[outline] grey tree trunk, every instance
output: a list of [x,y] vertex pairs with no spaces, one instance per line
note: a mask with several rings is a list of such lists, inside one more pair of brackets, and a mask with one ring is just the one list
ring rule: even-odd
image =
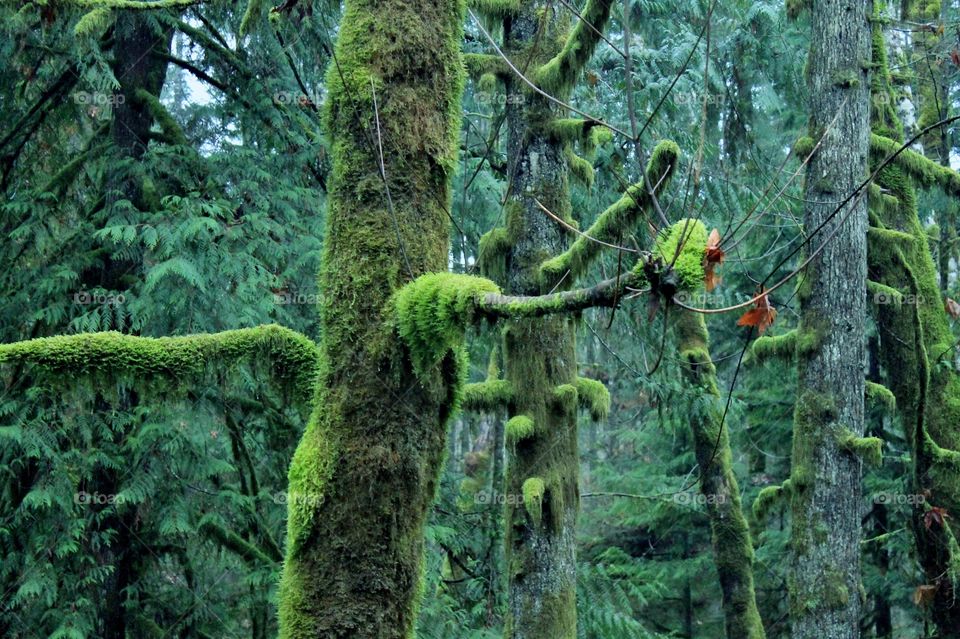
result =
[[[530,417],[535,429],[530,437],[520,438],[507,427],[508,460],[506,482],[507,506],[506,519],[506,562],[509,586],[505,636],[514,639],[574,639],[576,635],[576,575],[575,530],[579,505],[576,406],[554,401],[554,388],[577,383],[574,324],[569,316],[554,317],[519,320],[504,328],[505,372],[517,399],[510,415]],[[535,198],[556,214],[567,217],[570,209],[567,168],[561,145],[550,138],[543,125],[561,116],[550,102],[527,91],[518,78],[509,80],[507,114],[510,191],[507,226],[520,229],[509,254],[506,292],[519,295],[540,295],[539,265],[547,258],[566,249],[565,231],[538,208]],[[540,10],[557,11],[544,2],[525,2],[521,12],[508,23],[505,32],[507,49],[541,64],[555,53],[556,14],[547,29],[538,32]]]
[[808,166],[805,188],[805,228],[808,235],[827,222],[811,241],[807,251],[813,251],[838,224],[843,227],[807,269],[800,292],[801,334],[811,338],[798,340],[806,346],[798,352],[798,395],[795,417],[791,480],[792,526],[792,570],[788,581],[794,639],[833,639],[858,637],[860,612],[861,462],[850,443],[864,435],[866,242],[867,210],[865,198],[855,198],[834,215],[838,203],[852,193],[866,177],[869,137],[870,0],[815,0],[812,4],[812,35],[808,72],[812,139],[825,139]]

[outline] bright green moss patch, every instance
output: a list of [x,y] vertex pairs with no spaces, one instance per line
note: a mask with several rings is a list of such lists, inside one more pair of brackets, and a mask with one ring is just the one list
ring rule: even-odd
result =
[[776,359],[791,358],[796,354],[797,342],[799,332],[798,329],[794,329],[784,334],[777,336],[772,336],[764,335],[756,339],[751,346],[751,354],[755,361],[761,362],[776,358]]
[[515,15],[520,12],[521,4],[520,0],[469,0],[469,6],[477,11],[485,17],[492,19],[504,19]]
[[888,410],[893,411],[896,407],[896,398],[892,391],[885,386],[881,384],[869,381],[866,381],[865,392],[865,400],[871,404],[885,406]]
[[472,323],[478,298],[488,293],[499,293],[499,288],[492,282],[483,278],[447,273],[431,273],[420,277],[402,288],[395,294],[394,301],[398,332],[410,351],[412,360],[418,373],[423,375],[446,356],[452,350],[462,345],[466,329]]
[[791,481],[788,479],[781,484],[765,487],[758,494],[753,503],[752,508],[753,517],[757,522],[762,524],[775,507],[783,507],[785,504],[785,498],[790,495],[791,485]]
[[611,403],[611,399],[609,391],[603,383],[599,381],[583,377],[577,377],[577,389],[580,406],[589,411],[592,419],[595,421],[601,421],[606,419],[609,413]]
[[463,390],[462,405],[463,410],[471,410],[479,412],[494,412],[508,407],[513,398],[513,392],[512,385],[507,380],[490,380],[483,382],[465,385]]
[[515,443],[532,436],[535,432],[535,423],[533,419],[526,415],[517,415],[508,420],[506,427],[506,435],[508,442]]
[[595,172],[592,163],[575,153],[569,144],[564,149],[564,156],[571,174],[584,188],[588,189],[592,188],[595,177]]
[[801,160],[805,160],[809,157],[816,145],[814,139],[808,136],[802,136],[794,143],[793,152],[796,157]]
[[[905,149],[895,158],[894,163],[905,171],[914,181],[917,185],[925,187],[938,186],[948,193],[954,195],[960,194],[960,174],[910,149]],[[902,144],[893,139],[876,134],[871,134],[871,151],[876,160],[883,160],[891,156],[901,148]]]
[[524,481],[522,488],[523,502],[526,510],[535,526],[539,526],[542,519],[542,505],[545,492],[545,483],[543,479],[538,477],[531,477]]
[[563,414],[570,414],[576,411],[578,403],[578,391],[577,387],[571,384],[562,384],[553,389],[553,399],[555,407]]
[[698,220],[688,218],[678,222],[661,232],[657,239],[654,253],[667,265],[672,264],[672,269],[677,276],[678,285],[681,290],[697,290],[702,286],[705,278],[703,263],[708,235],[706,227]]
[[[468,53],[463,56],[465,67],[469,76],[474,80],[478,80],[485,76],[489,75],[494,77],[506,75],[510,71],[500,56],[496,55],[477,53]],[[485,88],[482,90],[489,90],[489,88]]]

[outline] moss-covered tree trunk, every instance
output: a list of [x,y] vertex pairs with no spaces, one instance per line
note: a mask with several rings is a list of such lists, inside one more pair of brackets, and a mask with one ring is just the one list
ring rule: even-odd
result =
[[[508,458],[505,493],[510,496],[506,508],[506,566],[508,573],[508,603],[505,637],[516,639],[573,639],[576,635],[576,563],[575,540],[577,513],[579,509],[575,337],[573,320],[566,315],[511,321],[503,330],[506,378],[513,387],[515,400],[506,432]],[[514,238],[508,254],[505,290],[514,295],[537,295],[544,292],[539,275],[540,263],[566,249],[565,230],[538,208],[535,199],[555,213],[568,218],[570,209],[567,170],[562,145],[548,135],[547,124],[559,116],[559,110],[543,97],[532,94],[518,78],[508,80],[507,128],[510,190],[507,206],[507,224]],[[505,45],[515,58],[541,64],[555,53],[559,21],[555,15],[544,20],[541,12],[555,12],[561,9],[538,1],[522,3],[522,10],[505,24]],[[572,397],[558,394],[558,389],[574,390]]]
[[808,235],[824,224],[807,249],[815,248],[842,222],[842,227],[806,270],[799,296],[801,309],[800,334],[810,337],[798,351],[798,389],[790,482],[792,511],[791,570],[788,579],[793,637],[798,639],[858,637],[860,612],[861,460],[851,449],[851,443],[864,435],[864,416],[866,243],[867,211],[863,198],[851,200],[836,216],[837,203],[853,193],[866,177],[869,133],[868,81],[870,49],[871,0],[815,0],[812,4],[812,35],[808,69],[810,136],[823,142],[809,163],[806,176],[804,226]]
[[717,383],[716,371],[710,355],[708,331],[702,315],[684,312],[676,322],[679,355],[687,381],[703,396],[698,409],[691,417],[690,425],[700,477],[700,489],[704,497],[711,528],[714,559],[721,586],[727,639],[762,639],[766,635],[756,602],[753,573],[754,552],[748,524],[743,514],[738,484],[733,471],[728,425],[724,423],[724,408]]
[[[932,610],[932,616],[942,636],[953,636],[960,627],[960,608],[957,604],[960,552],[951,519],[937,513],[955,514],[960,511],[960,381],[954,361],[955,345],[939,288],[937,272],[923,224],[918,216],[916,185],[942,184],[956,196],[960,177],[920,155],[907,150],[879,173],[877,183],[881,190],[872,193],[869,263],[881,345],[880,355],[910,445],[913,462],[912,490],[926,499],[912,512],[912,525],[919,557],[927,581],[921,603]],[[891,104],[896,104],[882,31],[878,25],[873,35],[875,67],[872,124],[873,161],[877,165],[887,160],[904,142],[903,126]]]
[[280,636],[286,638],[407,638],[413,633],[420,579],[425,517],[434,496],[444,449],[445,425],[455,399],[451,394],[461,373],[457,358],[448,352],[439,363],[416,375],[410,355],[395,336],[390,301],[397,289],[420,274],[447,270],[449,181],[454,170],[462,85],[461,40],[464,5],[456,0],[347,0],[336,46],[336,62],[328,72],[327,130],[331,136],[333,159],[321,280],[322,366],[314,411],[289,469],[287,554],[279,595]]

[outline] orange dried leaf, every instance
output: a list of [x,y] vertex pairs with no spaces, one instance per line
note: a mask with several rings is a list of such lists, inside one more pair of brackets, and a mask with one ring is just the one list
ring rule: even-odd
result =
[[712,291],[722,282],[722,277],[716,274],[716,267],[723,263],[726,254],[719,247],[721,239],[719,231],[714,228],[709,235],[703,260],[703,265],[705,276],[705,287],[708,293]]
[[744,314],[737,322],[737,326],[749,326],[756,327],[759,333],[763,334],[766,329],[774,322],[777,316],[777,311],[770,303],[766,293],[764,293],[754,302],[755,307]]
[[945,524],[945,520],[951,518],[946,509],[941,507],[931,506],[930,510],[924,514],[924,524],[926,529],[930,530],[935,523],[941,529]]
[[946,298],[945,305],[945,311],[954,319],[960,319],[960,303],[959,303],[951,298]]

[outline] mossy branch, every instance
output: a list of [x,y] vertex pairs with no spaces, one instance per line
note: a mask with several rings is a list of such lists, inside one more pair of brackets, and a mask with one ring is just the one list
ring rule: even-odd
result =
[[135,98],[145,106],[151,115],[160,127],[163,132],[165,141],[172,145],[186,146],[188,143],[185,133],[172,115],[163,105],[157,97],[142,88],[135,91]]
[[315,378],[319,362],[318,348],[310,339],[294,331],[275,325],[267,325],[254,328],[233,330],[220,333],[158,338],[141,337],[112,332],[56,336],[0,345],[0,364],[25,364],[61,374],[68,380],[74,375],[108,375],[140,379],[158,377],[178,385],[203,374],[210,367],[219,363],[229,366],[243,360],[269,359],[278,380],[293,390],[295,398],[304,404],[312,402]]
[[753,343],[750,351],[753,361],[758,362],[764,362],[773,359],[786,359],[794,357],[796,353],[798,334],[798,330],[794,329],[784,334],[777,336],[762,336],[756,339]]
[[611,13],[612,0],[588,0],[587,4],[567,38],[560,52],[534,72],[534,83],[545,91],[554,95],[567,95],[578,80],[579,76],[596,49]]
[[506,438],[509,444],[513,444],[533,436],[536,431],[536,424],[530,416],[524,415],[516,415],[507,421],[505,429]]
[[[938,186],[951,195],[960,195],[960,176],[957,172],[930,159],[920,153],[908,149],[900,151],[893,163],[901,168],[913,178],[916,184],[927,187]],[[903,145],[893,139],[872,133],[871,138],[871,149],[881,160],[897,153]]]
[[153,0],[149,1],[133,0],[70,0],[72,4],[83,8],[100,9],[147,10],[178,8],[184,8],[203,3],[203,0]]
[[536,296],[511,296],[493,293],[487,294],[478,300],[478,307],[481,312],[492,319],[500,318],[540,317],[551,314],[577,312],[589,308],[605,307],[610,308],[618,306],[630,289],[642,285],[646,280],[641,272],[627,272],[619,277],[605,280],[590,288],[580,289]]
[[278,565],[282,560],[282,555],[274,555],[271,549],[262,549],[247,541],[237,534],[207,519],[200,523],[199,532],[226,549],[236,554],[248,564]]
[[471,410],[476,412],[491,413],[506,409],[513,399],[514,394],[511,384],[506,380],[488,380],[483,382],[467,384],[463,387],[462,406],[463,410]]
[[[629,234],[652,206],[652,200],[643,182],[628,188],[621,199],[603,212],[585,234],[573,242],[567,251],[544,262],[541,266],[541,280],[546,281],[556,281],[569,271],[572,281],[583,274],[600,253],[601,245],[594,240],[615,244],[621,236]],[[647,165],[647,178],[657,194],[664,190],[675,170],[680,152],[679,148],[673,141],[663,141],[657,145]]]
[[465,67],[470,78],[477,81],[484,76],[490,74],[500,77],[504,77],[509,76],[510,71],[500,56],[490,54],[476,53],[466,53],[463,57]]
[[850,433],[843,433],[838,439],[838,443],[842,449],[860,458],[874,466],[880,466],[882,462],[883,440],[876,437],[860,437]]
[[761,524],[765,522],[770,512],[776,507],[783,506],[785,499],[790,495],[792,483],[790,479],[787,479],[781,484],[766,487],[761,490],[753,502],[752,509],[753,516],[756,522]]

